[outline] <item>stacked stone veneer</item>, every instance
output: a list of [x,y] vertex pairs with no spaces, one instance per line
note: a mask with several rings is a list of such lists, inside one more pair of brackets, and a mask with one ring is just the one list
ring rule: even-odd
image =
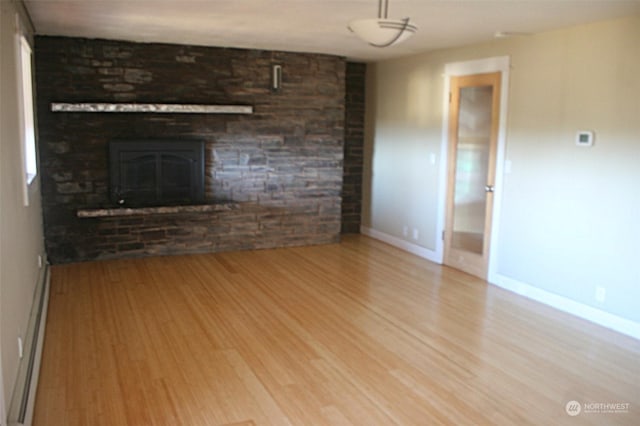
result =
[[[149,44],[56,37],[37,37],[35,51],[40,164],[46,244],[49,259],[55,263],[133,256],[260,248],[335,242],[340,238],[343,173],[345,98],[345,61],[334,56],[158,44]],[[221,208],[119,217],[78,218],[78,210],[109,207],[108,184],[108,142],[113,139],[199,138],[206,141],[206,198],[209,203],[222,204]],[[254,106],[254,115],[50,112],[51,102],[115,102],[245,105]],[[283,88],[275,93],[269,88],[272,64],[283,65]]]
[[342,233],[359,233],[361,222],[362,190],[362,185],[364,145],[365,86],[366,64],[358,63],[347,63],[346,70],[346,99],[344,158],[344,173],[342,203]]

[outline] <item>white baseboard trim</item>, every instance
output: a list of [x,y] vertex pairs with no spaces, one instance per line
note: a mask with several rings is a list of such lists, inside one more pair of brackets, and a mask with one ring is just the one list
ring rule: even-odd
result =
[[49,265],[45,265],[44,276],[41,300],[34,302],[41,304],[40,309],[40,316],[37,325],[37,335],[35,338],[35,347],[32,353],[33,359],[31,373],[27,384],[28,390],[24,390],[26,393],[26,402],[23,417],[18,413],[12,413],[13,415],[18,414],[21,419],[11,421],[8,426],[30,426],[32,423],[35,405],[36,394],[41,364],[48,308],[50,288],[50,270]]
[[492,284],[507,290],[576,316],[594,323],[640,340],[640,323],[635,322],[567,298],[502,275],[496,274]]
[[44,345],[44,340],[46,329],[46,324],[48,308],[50,288],[50,268],[47,266],[46,276],[44,286],[43,304],[41,313],[40,324],[35,353],[35,357],[29,392],[25,419],[23,423],[25,425],[31,425],[32,423],[35,406],[36,395],[42,358],[42,354]]
[[[495,285],[509,291],[539,302],[559,310],[576,316],[626,335],[640,340],[640,323],[632,321],[573,300],[547,291],[500,274],[495,274],[490,280],[490,284]],[[365,235],[396,247],[438,264],[442,263],[436,252],[368,227],[361,226],[360,232]]]
[[442,261],[436,252],[436,251],[425,248],[401,239],[368,227],[361,226],[360,231],[362,234],[381,241],[393,246],[411,253],[425,259],[441,265]]

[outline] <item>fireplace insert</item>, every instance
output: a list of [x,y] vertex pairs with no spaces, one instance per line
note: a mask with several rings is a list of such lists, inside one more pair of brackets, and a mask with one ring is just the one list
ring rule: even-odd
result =
[[111,202],[120,206],[133,207],[198,204],[204,202],[204,141],[196,140],[115,140],[110,142],[110,194]]

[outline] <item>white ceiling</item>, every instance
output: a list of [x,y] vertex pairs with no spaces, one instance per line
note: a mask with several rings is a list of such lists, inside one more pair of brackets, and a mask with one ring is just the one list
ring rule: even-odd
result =
[[377,0],[25,0],[38,34],[140,41],[325,53],[340,55],[356,60],[373,61],[441,48],[458,46],[491,40],[496,31],[535,33],[585,23],[630,15],[640,14],[640,0],[390,0],[389,18],[410,17],[419,27],[419,32],[407,41],[394,47],[382,49],[368,46],[347,30],[347,24],[352,19],[377,17]]

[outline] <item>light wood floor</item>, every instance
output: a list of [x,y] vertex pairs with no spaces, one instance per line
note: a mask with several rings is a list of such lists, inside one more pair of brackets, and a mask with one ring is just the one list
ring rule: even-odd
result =
[[[465,274],[436,265],[365,237],[353,236],[336,245],[259,251],[98,262],[53,267],[45,345],[34,422],[36,426],[109,425],[375,425],[490,424],[511,425],[640,424],[640,342],[501,290]],[[628,414],[566,414],[565,405],[569,401],[630,403]]]

